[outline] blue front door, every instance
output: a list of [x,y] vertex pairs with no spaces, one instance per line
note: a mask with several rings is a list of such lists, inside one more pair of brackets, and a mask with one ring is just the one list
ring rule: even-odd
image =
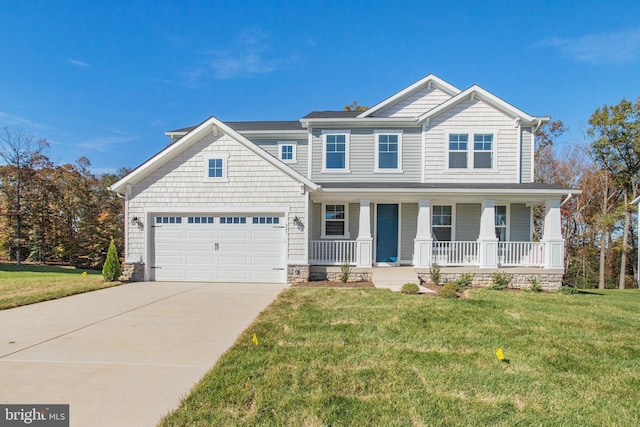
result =
[[397,263],[398,259],[398,204],[377,204],[376,248],[376,262],[387,263]]

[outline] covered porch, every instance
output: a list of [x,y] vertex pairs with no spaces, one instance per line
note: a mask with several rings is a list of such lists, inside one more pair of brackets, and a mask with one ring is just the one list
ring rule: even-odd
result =
[[[536,184],[515,184],[490,188],[470,185],[433,187],[421,192],[411,189],[396,188],[392,193],[388,191],[358,191],[368,197],[354,200],[352,190],[330,188],[312,195],[308,248],[310,265],[336,266],[346,264],[357,267],[412,265],[417,269],[428,269],[433,265],[474,269],[519,268],[534,268],[558,271],[564,269],[564,240],[561,233],[561,200],[568,190]],[[533,242],[533,206],[544,206],[545,213],[542,239]]]

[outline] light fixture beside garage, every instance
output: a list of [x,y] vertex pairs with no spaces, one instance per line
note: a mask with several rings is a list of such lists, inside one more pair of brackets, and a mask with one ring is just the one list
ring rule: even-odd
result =
[[301,220],[298,216],[295,216],[293,219],[293,224],[299,228],[301,230],[305,229],[304,228],[304,225]]
[[140,229],[144,228],[143,227],[143,223],[141,219],[137,216],[133,216],[131,219],[131,224],[136,226]]

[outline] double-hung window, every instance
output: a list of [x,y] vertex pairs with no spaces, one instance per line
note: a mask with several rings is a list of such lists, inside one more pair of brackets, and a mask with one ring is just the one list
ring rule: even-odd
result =
[[449,134],[449,169],[466,169],[468,166],[468,142],[469,134]]
[[495,229],[496,237],[501,241],[507,241],[507,206],[495,206]]
[[376,148],[375,155],[375,159],[376,163],[375,168],[375,172],[399,172],[402,168],[402,134],[396,131],[392,132],[387,132],[381,131],[375,133]]
[[297,161],[296,155],[297,147],[296,142],[278,142],[278,155],[281,160],[286,163],[296,163]]
[[340,171],[347,172],[349,168],[349,133],[325,133],[323,136],[323,150],[324,154],[323,163],[323,169],[326,171]]
[[432,231],[434,236],[434,240],[439,241],[452,241],[452,206],[439,206],[437,205],[432,207]]
[[493,166],[493,134],[474,134],[474,158],[473,165],[474,169],[491,169]]
[[329,237],[337,237],[344,238],[348,236],[347,231],[347,218],[346,205],[342,204],[328,204],[324,206],[324,236]]

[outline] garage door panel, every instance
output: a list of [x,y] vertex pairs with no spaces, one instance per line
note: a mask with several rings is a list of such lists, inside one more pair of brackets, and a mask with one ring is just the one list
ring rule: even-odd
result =
[[[176,218],[175,223],[164,223],[154,227],[152,244],[154,248],[152,270],[155,280],[197,281],[260,282],[282,282],[287,278],[284,270],[285,258],[285,230],[283,226],[274,226],[266,216],[265,222],[254,223],[248,216],[245,223],[229,222],[229,218],[213,217],[212,222],[203,223],[189,222],[187,214],[175,216],[182,218],[180,222]],[[278,216],[278,223],[284,223],[284,219]]]

